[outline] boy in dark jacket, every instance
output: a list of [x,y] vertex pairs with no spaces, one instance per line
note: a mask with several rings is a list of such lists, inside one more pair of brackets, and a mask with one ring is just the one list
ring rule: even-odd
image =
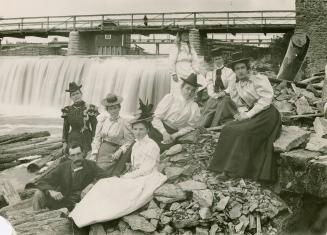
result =
[[69,159],[61,163],[50,173],[39,181],[37,185],[38,190],[35,193],[33,199],[33,209],[37,211],[46,208],[53,210],[66,207],[70,212],[74,207],[81,199],[81,194],[84,189],[98,179],[108,177],[107,173],[99,167],[92,161],[84,159],[80,146],[74,145],[69,148]]

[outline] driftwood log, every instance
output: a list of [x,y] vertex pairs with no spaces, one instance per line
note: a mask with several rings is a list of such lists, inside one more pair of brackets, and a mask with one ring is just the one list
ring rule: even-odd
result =
[[42,132],[25,133],[14,135],[6,135],[0,136],[0,145],[10,144],[11,143],[15,143],[17,142],[29,140],[35,138],[46,137],[50,136],[50,133],[47,131],[40,131]]
[[8,144],[4,145],[0,145],[0,152],[4,149],[8,149],[15,148],[20,146],[24,146],[28,145],[35,144],[39,143],[44,142],[49,138],[45,137],[41,137],[39,138],[35,138],[28,140],[15,143]]
[[309,42],[310,42],[309,38],[306,34],[302,33],[296,33],[291,37],[288,48],[277,76],[278,79],[292,81],[294,80],[303,62],[309,46]]
[[18,193],[13,186],[8,180],[1,180],[0,183],[0,196],[1,194],[8,205],[12,205],[17,203],[21,201],[21,199]]
[[27,166],[27,170],[30,172],[35,172],[39,170],[49,162],[54,160],[58,159],[63,156],[62,150],[60,149],[53,152],[53,153],[45,157],[40,159],[37,161],[32,163]]
[[49,149],[56,148],[56,146],[62,147],[62,141],[58,139],[55,140],[53,140],[40,143],[33,144],[20,146],[12,148],[2,148],[4,149],[0,152],[4,154],[9,153],[16,153],[29,151],[31,150],[43,148],[44,149]]

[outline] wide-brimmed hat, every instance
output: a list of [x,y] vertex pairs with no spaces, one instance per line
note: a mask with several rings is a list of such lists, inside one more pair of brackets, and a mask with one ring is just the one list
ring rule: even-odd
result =
[[195,73],[191,73],[185,80],[185,78],[181,78],[184,82],[192,86],[197,87],[201,87],[201,86],[197,81],[197,75]]
[[105,98],[101,101],[101,104],[106,107],[108,107],[116,105],[122,103],[123,99],[123,98],[112,93],[108,93],[110,94],[107,94]]
[[79,89],[83,86],[82,85],[78,85],[74,82],[70,82],[69,84],[69,88],[64,91],[69,92],[74,92],[78,90],[81,90]]
[[135,119],[130,122],[133,124],[134,124],[142,122],[148,122],[152,121],[154,115],[152,111],[153,107],[153,104],[149,104],[147,99],[146,103],[144,103],[140,98],[139,101],[139,107],[140,105],[138,112],[134,113]]
[[222,48],[215,48],[211,50],[211,57],[219,56],[223,56],[223,52]]
[[249,63],[250,59],[250,57],[246,57],[242,52],[235,52],[237,53],[233,53],[231,57],[232,57],[231,60],[232,60],[229,64],[229,65],[233,70],[234,65],[238,63]]

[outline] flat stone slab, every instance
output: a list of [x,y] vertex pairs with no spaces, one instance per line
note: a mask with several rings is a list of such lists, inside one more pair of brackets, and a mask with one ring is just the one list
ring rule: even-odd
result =
[[323,198],[327,197],[327,156],[322,156],[321,153],[301,149],[281,154],[281,160],[279,168],[279,182],[281,189],[287,191],[302,194],[306,193],[318,197]]
[[315,132],[316,133],[318,137],[323,137],[321,138],[327,137],[327,119],[320,117],[316,117],[313,123],[314,128]]
[[307,100],[303,95],[302,97],[298,99],[295,103],[297,114],[301,115],[304,114],[314,113],[313,109],[312,109]]
[[283,125],[282,130],[280,137],[274,142],[274,150],[277,152],[287,152],[299,146],[308,140],[310,136],[310,131],[307,131],[297,126],[284,126]]
[[312,151],[317,151],[323,153],[327,153],[327,139],[322,138],[314,135],[313,134],[310,138],[310,139],[306,146],[306,149]]

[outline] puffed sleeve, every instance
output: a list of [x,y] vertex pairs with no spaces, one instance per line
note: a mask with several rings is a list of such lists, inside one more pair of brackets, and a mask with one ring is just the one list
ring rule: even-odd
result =
[[231,81],[229,90],[230,94],[230,96],[232,100],[235,104],[237,107],[239,113],[247,112],[248,110],[247,106],[242,101],[237,91],[236,86],[236,79]]
[[70,125],[68,120],[68,116],[70,107],[68,106],[64,107],[61,111],[62,111],[62,115],[61,116],[63,119],[63,127],[62,138],[62,142],[64,143],[68,141],[68,136],[70,128]]
[[135,178],[137,177],[146,175],[152,172],[152,171],[158,164],[160,157],[160,149],[158,145],[156,143],[152,142],[146,145],[142,146],[142,148],[146,148],[142,151],[144,155],[145,154],[143,163],[140,166],[140,167],[133,171],[125,174],[123,177],[124,178]]
[[167,94],[159,103],[155,111],[154,116],[152,123],[153,127],[159,130],[161,133],[162,134],[166,133],[166,130],[163,125],[162,121],[165,117],[167,112],[174,101],[174,98],[172,94]]
[[132,132],[132,128],[130,123],[128,121],[124,120],[123,121],[123,128],[124,142],[120,148],[122,149],[123,153],[127,153],[126,152],[131,145],[134,141],[134,136]]
[[250,78],[252,79],[257,95],[258,93],[259,97],[259,98],[251,110],[247,112],[248,117],[250,118],[254,116],[256,114],[266,109],[271,105],[273,98],[273,89],[267,77],[265,76],[259,76],[257,75]]
[[214,92],[214,88],[213,73],[212,71],[208,71],[206,74],[207,87],[208,95],[211,97],[213,97],[215,93]]
[[103,125],[103,124],[107,117],[105,115],[101,114],[97,116],[97,123],[95,133],[92,144],[91,143],[92,150],[91,154],[97,154],[100,147],[102,141],[101,132]]
[[171,50],[169,56],[169,69],[170,75],[175,75],[176,73],[176,64],[178,56],[178,47],[175,45]]
[[195,73],[196,72],[198,75],[200,72],[200,64],[198,56],[194,48],[191,45],[191,49],[192,63],[192,67]]

